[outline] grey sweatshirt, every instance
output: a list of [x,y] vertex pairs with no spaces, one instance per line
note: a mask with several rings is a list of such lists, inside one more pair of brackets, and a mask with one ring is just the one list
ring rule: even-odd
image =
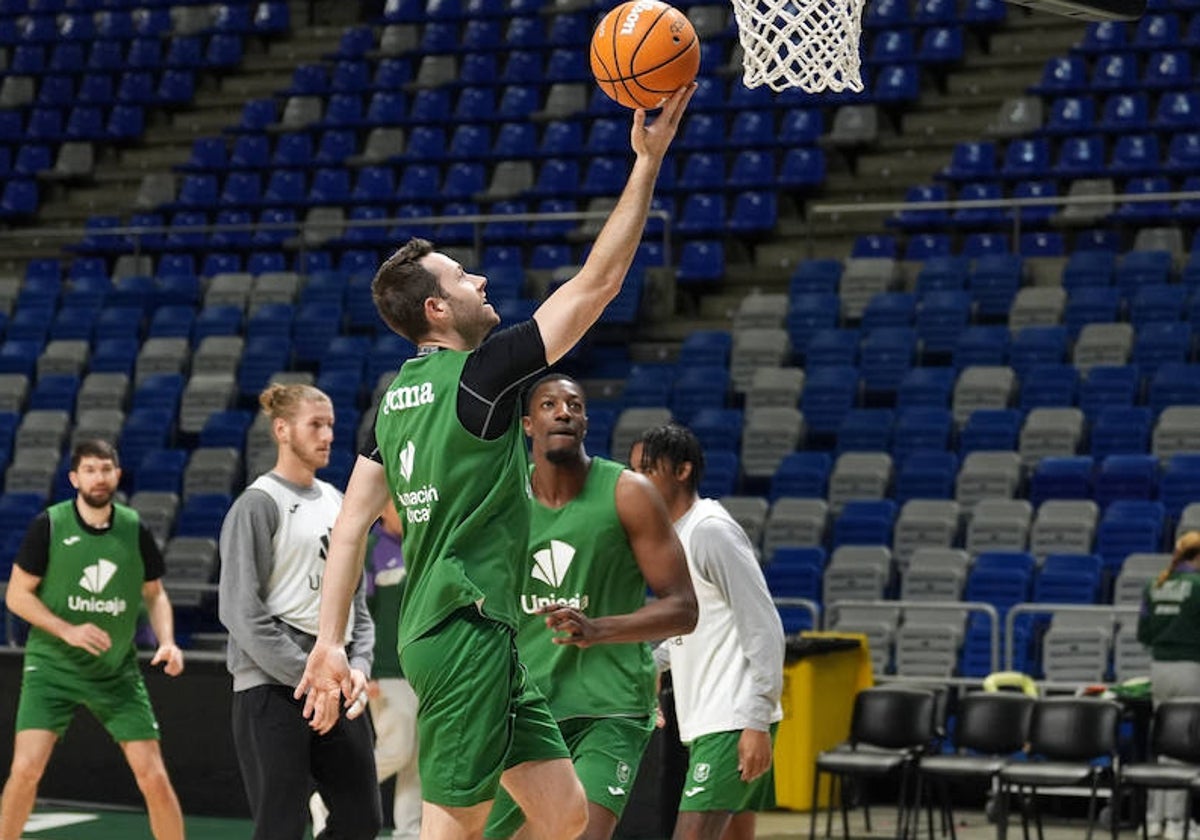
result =
[[[265,605],[270,594],[268,590],[276,555],[274,540],[282,518],[279,507],[269,494],[251,486],[236,500],[223,523],[220,538],[221,569],[219,587],[219,616],[228,631],[227,666],[233,677],[233,691],[242,691],[265,683],[294,687],[300,682],[315,636],[283,622]],[[350,665],[369,676],[373,658],[374,626],[367,608],[364,577],[355,593],[351,639],[346,649]],[[320,485],[303,489],[271,473],[268,478],[277,481],[301,500],[316,500],[324,491]],[[318,592],[310,591],[309,598],[319,598]]]

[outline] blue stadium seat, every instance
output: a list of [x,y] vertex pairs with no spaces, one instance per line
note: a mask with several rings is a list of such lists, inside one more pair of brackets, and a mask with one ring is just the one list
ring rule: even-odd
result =
[[831,543],[834,548],[845,545],[890,545],[897,509],[895,501],[888,499],[881,500],[850,500],[845,503],[840,514],[834,523]]
[[944,178],[953,181],[970,181],[989,180],[997,176],[997,149],[994,141],[969,141],[956,144],[953,150],[950,163],[938,173],[937,177]]
[[1099,54],[1118,51],[1129,47],[1129,29],[1123,21],[1104,20],[1088,23],[1082,38],[1072,49],[1086,54]]
[[963,595],[964,600],[988,602],[1004,615],[1011,606],[1028,600],[1030,593],[1035,562],[1033,556],[1023,552],[985,552],[978,555],[967,577]]
[[1108,164],[1104,136],[1099,134],[1069,136],[1062,139],[1057,158],[1056,169],[1064,178],[1082,178],[1101,177],[1105,174]]
[[1087,65],[1082,56],[1058,56],[1047,59],[1040,81],[1029,89],[1031,93],[1047,96],[1057,96],[1066,94],[1087,92],[1090,87]]
[[702,408],[694,413],[688,425],[700,441],[706,453],[725,452],[739,453],[744,422],[743,412],[739,409],[727,408]]
[[905,244],[903,260],[919,262],[936,257],[949,256],[952,252],[953,248],[950,234],[919,232],[909,236]]
[[1088,419],[1094,422],[1106,407],[1125,407],[1133,405],[1140,391],[1141,379],[1138,369],[1134,366],[1096,366],[1089,370],[1081,383],[1079,405]]
[[1135,89],[1138,84],[1138,61],[1136,55],[1126,52],[1107,52],[1097,57],[1091,76],[1092,85],[1095,90],[1112,91],[1126,91]]
[[801,407],[809,432],[821,436],[833,436],[846,413],[856,403],[859,386],[859,370],[852,366],[827,366],[807,369],[807,375],[801,397]]
[[1069,292],[1063,315],[1063,323],[1072,337],[1076,337],[1083,326],[1093,323],[1108,323],[1115,322],[1121,306],[1120,290],[1113,287],[1079,287]]
[[1148,57],[1141,79],[1141,84],[1148,89],[1157,90],[1186,89],[1192,74],[1190,54],[1186,50],[1167,49],[1155,52]]
[[871,452],[886,451],[891,448],[894,412],[888,409],[869,408],[871,409],[852,409],[846,413],[837,430],[837,443],[836,450],[839,454],[845,452]]
[[1121,133],[1143,131],[1147,128],[1149,120],[1149,100],[1144,92],[1120,93],[1111,95],[1105,100],[1100,117],[1095,127],[1110,133]]
[[1145,454],[1111,454],[1100,459],[1094,482],[1094,499],[1104,510],[1112,503],[1123,500],[1154,500],[1158,494],[1158,480],[1159,466],[1157,457]]
[[904,375],[913,366],[917,348],[917,339],[915,330],[909,327],[887,327],[873,330],[866,335],[861,344],[860,355],[863,386],[868,393],[893,392],[897,390]]
[[894,495],[897,504],[901,505],[912,499],[953,499],[955,492],[955,485],[959,467],[958,457],[954,453],[930,450],[916,450],[904,457],[896,473]]
[[[823,594],[822,589],[823,572],[826,561],[825,550],[819,547],[782,546],[777,548],[762,572],[773,598],[803,598],[820,603]],[[806,611],[790,607],[779,607],[785,633],[789,635],[812,629],[812,617]]]
[[904,376],[897,390],[896,406],[902,411],[913,409],[944,409],[949,406],[955,382],[956,372],[952,367],[913,367]]
[[1140,552],[1156,553],[1162,549],[1166,512],[1162,502],[1141,500],[1116,500],[1108,505],[1097,526],[1095,544],[1095,551],[1102,559],[1106,572],[1114,578],[1128,554]]
[[1037,507],[1049,499],[1092,499],[1093,458],[1089,456],[1070,456],[1068,457],[1044,457],[1035,466],[1029,482],[1029,501]]
[[1022,413],[1016,409],[988,409],[972,411],[959,433],[959,449],[961,457],[976,451],[1016,451],[1022,421]]
[[[1067,328],[1059,325],[1021,327],[1013,338],[1009,348],[1008,363],[1023,380],[1032,369],[1045,365],[1056,366],[1065,361],[1069,344]],[[1036,379],[1038,374],[1043,372],[1052,377],[1057,374],[1053,371],[1039,371],[1031,378]],[[1068,393],[1074,394],[1073,386]]]
[[[1043,407],[1070,407],[1075,405],[1078,388],[1078,369],[1070,364],[1048,363],[1034,363],[1018,371],[1021,383],[1018,407],[1025,411]],[[1016,369],[1016,364],[1011,365]]]
[[944,451],[950,449],[955,426],[952,414],[945,408],[906,408],[899,413],[895,426],[895,431],[892,446],[892,453],[896,463],[902,463],[913,454],[923,451]]
[[856,328],[829,328],[814,331],[809,337],[804,349],[805,366],[814,366],[855,365],[858,361],[858,351],[862,333]]
[[1056,603],[1092,604],[1098,601],[1102,579],[1102,561],[1098,555],[1052,554],[1045,558],[1034,581],[1032,596],[1035,602]]
[[1010,333],[1007,327],[991,326],[969,326],[961,332],[953,350],[953,365],[960,370],[970,366],[981,365],[993,366],[1007,364],[1010,341]]
[[1177,519],[1187,505],[1200,500],[1200,455],[1188,453],[1171,455],[1163,468],[1160,480],[1160,498],[1168,516]]

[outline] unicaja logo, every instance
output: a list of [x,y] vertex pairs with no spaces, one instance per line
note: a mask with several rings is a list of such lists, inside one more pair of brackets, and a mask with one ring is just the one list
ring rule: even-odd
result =
[[79,584],[85,591],[95,594],[102,592],[115,574],[117,569],[116,564],[106,559],[101,558],[95,564],[85,568]]
[[411,479],[415,453],[415,445],[410,439],[399,453],[400,469],[401,474],[407,482]]
[[532,577],[552,587],[556,588],[560,586],[572,562],[576,552],[573,546],[559,540],[551,540],[548,548],[541,549],[533,554],[534,564],[532,572]]
[[121,597],[102,599],[95,596],[104,590],[117,571],[117,565],[109,560],[101,558],[95,564],[85,567],[83,574],[79,581],[80,587],[93,596],[89,597],[72,594],[68,599],[68,609],[79,612],[109,614],[114,616],[122,614],[127,609],[127,602]]

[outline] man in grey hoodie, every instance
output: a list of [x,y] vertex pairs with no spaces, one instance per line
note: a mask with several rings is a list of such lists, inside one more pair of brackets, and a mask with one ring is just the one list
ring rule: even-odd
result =
[[331,812],[318,840],[374,840],[382,823],[371,728],[364,713],[375,636],[361,580],[355,595],[353,617],[344,641],[358,700],[321,730],[313,730],[301,715],[302,701],[292,697],[316,637],[321,584],[330,531],[341,505],[342,494],[315,474],[328,463],[334,418],[332,403],[324,393],[307,385],[271,385],[260,396],[260,405],[270,418],[279,453],[274,468],[256,479],[234,503],[223,524],[220,539],[221,564],[219,617],[229,632],[227,664],[233,679],[232,725],[236,751],[255,826],[253,840],[301,840],[307,828],[309,797],[314,785]]

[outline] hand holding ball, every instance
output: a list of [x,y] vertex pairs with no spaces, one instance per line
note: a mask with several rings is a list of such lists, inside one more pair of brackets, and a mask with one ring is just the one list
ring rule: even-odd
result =
[[693,27],[684,14],[661,0],[631,0],[614,8],[601,20],[593,34],[590,50],[591,69],[601,89],[619,104],[632,109],[656,109],[675,91],[691,83],[697,75],[700,59],[699,42]]

